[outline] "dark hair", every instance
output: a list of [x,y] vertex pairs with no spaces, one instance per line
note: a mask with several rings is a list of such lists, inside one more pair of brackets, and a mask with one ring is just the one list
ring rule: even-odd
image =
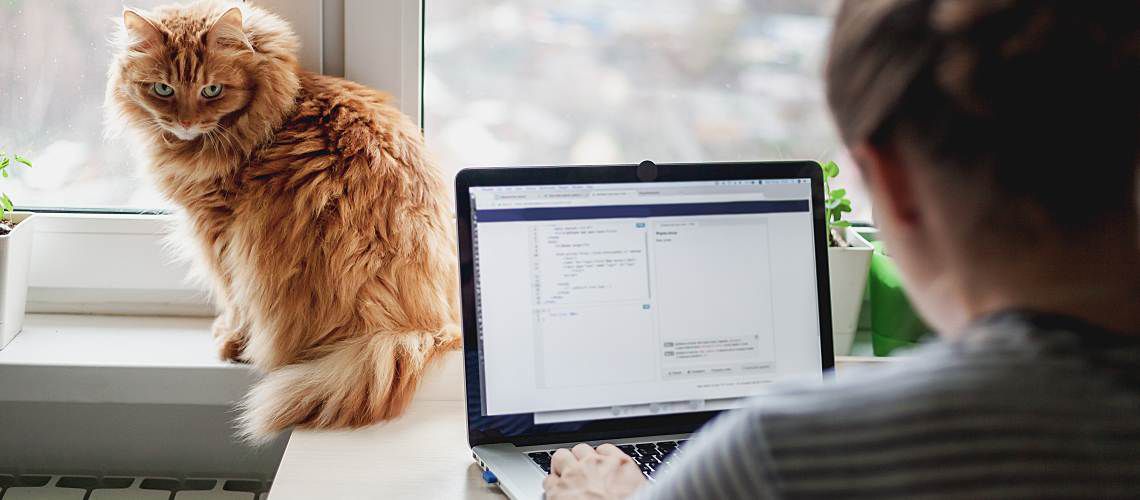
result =
[[1036,204],[1062,224],[1078,228],[1095,218],[1116,213],[1135,221],[1140,113],[1140,2],[1100,0],[848,0],[840,7],[826,70],[828,100],[845,142],[889,145],[904,141],[936,168],[962,178],[988,179],[996,194]]

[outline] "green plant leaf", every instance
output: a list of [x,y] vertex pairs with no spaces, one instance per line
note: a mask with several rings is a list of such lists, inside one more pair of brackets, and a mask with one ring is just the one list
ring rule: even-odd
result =
[[835,198],[844,198],[847,194],[847,190],[842,188],[831,191],[829,194],[830,197]]
[[5,215],[8,213],[13,211],[14,205],[13,203],[6,193],[2,193],[4,194],[0,194],[0,204],[2,204]]
[[839,205],[842,207],[851,208],[852,204],[850,199],[844,198],[840,200]]
[[16,154],[18,155],[14,155],[14,158],[17,162],[22,163],[28,167],[32,167],[32,162],[24,157],[20,155]]
[[851,222],[843,220],[832,223],[832,227],[837,228],[847,228],[851,227]]
[[9,174],[7,170],[5,169],[0,169],[0,176],[2,176],[4,178],[8,178],[9,176]]
[[830,161],[824,165],[824,172],[827,178],[833,178],[837,176],[839,172],[839,167],[834,161]]
[[5,156],[1,157],[0,158],[0,169],[4,169],[8,167],[10,163],[10,160]]
[[843,199],[838,199],[832,198],[834,199],[828,199],[825,204],[825,208],[830,211],[830,210],[834,210],[840,207],[842,203]]

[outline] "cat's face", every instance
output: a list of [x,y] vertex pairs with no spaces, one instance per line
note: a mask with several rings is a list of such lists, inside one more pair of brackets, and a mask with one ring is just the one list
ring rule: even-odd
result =
[[169,141],[190,141],[224,137],[226,126],[235,119],[250,101],[256,86],[251,76],[253,52],[243,33],[241,12],[235,7],[220,15],[203,12],[168,11],[165,16],[153,15],[148,16],[132,11],[124,12],[124,23],[128,37],[127,54],[122,60],[118,91],[121,98],[127,100],[129,117],[148,132],[162,136]]

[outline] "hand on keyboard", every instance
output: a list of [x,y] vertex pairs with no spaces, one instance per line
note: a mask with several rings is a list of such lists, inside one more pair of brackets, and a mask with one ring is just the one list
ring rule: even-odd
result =
[[566,500],[584,498],[622,499],[630,496],[640,487],[647,483],[646,477],[632,458],[614,445],[606,444],[599,446],[596,450],[588,444],[579,444],[571,450],[559,449],[553,455],[551,461],[551,472],[544,481],[545,498],[549,500]]
[[[666,441],[618,445],[617,448],[630,457],[647,478],[651,479],[658,469],[671,463],[680,448],[688,440],[679,440],[677,441]],[[532,461],[547,474],[551,473],[552,451],[536,451],[528,454]]]

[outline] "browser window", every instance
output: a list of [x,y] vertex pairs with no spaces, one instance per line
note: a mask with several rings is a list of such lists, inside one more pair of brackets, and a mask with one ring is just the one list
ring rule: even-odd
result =
[[535,424],[736,408],[771,382],[796,377],[820,378],[819,324],[809,178],[660,183],[471,187],[477,314],[484,415],[534,413]]

